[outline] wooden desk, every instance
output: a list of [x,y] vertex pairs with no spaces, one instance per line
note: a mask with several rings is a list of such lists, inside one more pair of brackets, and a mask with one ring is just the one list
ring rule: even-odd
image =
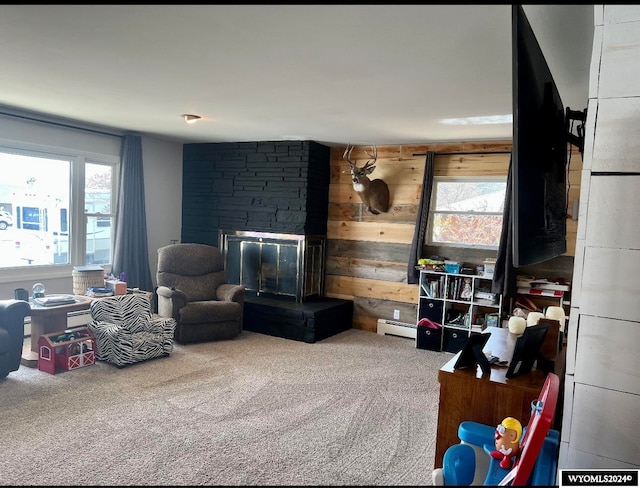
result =
[[[444,454],[447,448],[460,442],[457,434],[459,425],[462,421],[473,421],[496,427],[504,418],[511,416],[517,418],[523,425],[527,425],[530,417],[531,401],[536,400],[547,376],[542,370],[534,370],[527,374],[510,379],[505,378],[507,368],[492,366],[490,375],[482,376],[481,368],[454,371],[453,366],[461,352],[459,352],[440,369],[438,375],[440,386],[439,407],[434,468],[441,468]],[[492,334],[483,350],[490,351],[501,359],[510,361],[517,336],[512,334],[506,328],[489,327],[483,332]]]
[[89,309],[92,299],[86,296],[74,295],[77,301],[74,303],[50,307],[41,306],[31,302],[30,304],[31,308],[30,314],[31,318],[31,334],[30,345],[25,346],[22,353],[21,364],[27,367],[37,368],[38,362],[38,341],[40,336],[58,331],[64,331],[67,327],[67,321],[68,313],[74,311]]

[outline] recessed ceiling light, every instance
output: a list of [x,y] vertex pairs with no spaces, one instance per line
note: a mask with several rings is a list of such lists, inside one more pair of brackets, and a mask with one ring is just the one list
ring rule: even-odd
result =
[[451,125],[475,125],[498,124],[505,124],[512,123],[513,119],[512,114],[507,114],[503,115],[479,116],[472,117],[460,118],[441,119],[440,122],[444,124]]
[[193,124],[203,117],[193,114],[182,114],[181,117],[189,124]]

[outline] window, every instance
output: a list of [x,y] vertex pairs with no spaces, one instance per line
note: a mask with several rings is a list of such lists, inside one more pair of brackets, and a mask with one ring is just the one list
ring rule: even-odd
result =
[[498,248],[502,227],[504,203],[506,190],[506,177],[501,179],[489,178],[477,178],[435,178],[430,208],[427,244],[440,246],[445,245],[464,247],[494,249]]
[[0,230],[0,269],[38,265],[45,266],[91,264],[107,264],[111,262],[114,222],[115,177],[118,161],[112,156],[99,157],[80,154],[63,154],[56,150],[46,151],[30,149],[26,147],[0,147],[0,166],[2,173],[0,180],[0,211],[10,214],[12,223]]
[[85,202],[86,242],[85,255],[87,264],[106,264],[111,262],[111,256],[113,233],[115,226],[113,208],[115,210],[113,185],[114,177],[112,165],[92,163],[86,163],[85,168],[85,183],[84,190]]

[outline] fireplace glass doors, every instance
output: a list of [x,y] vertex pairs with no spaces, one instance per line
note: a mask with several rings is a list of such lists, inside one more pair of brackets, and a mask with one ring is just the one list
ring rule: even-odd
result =
[[243,285],[247,292],[253,292],[257,295],[294,299],[298,302],[302,302],[309,297],[321,297],[323,293],[324,261],[326,237],[242,231],[234,231],[230,232],[220,231],[219,238],[219,247],[224,257],[227,282]]

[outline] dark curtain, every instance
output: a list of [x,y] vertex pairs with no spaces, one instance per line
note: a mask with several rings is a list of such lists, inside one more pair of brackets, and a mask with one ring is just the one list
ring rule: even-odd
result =
[[516,295],[516,281],[517,270],[513,265],[513,237],[512,206],[512,157],[511,157],[508,174],[503,215],[503,220],[502,229],[492,284],[492,292],[502,294],[504,298],[510,298]]
[[128,288],[137,287],[143,290],[153,291],[153,284],[150,272],[148,254],[143,166],[141,135],[125,135],[122,140],[121,163],[117,201],[117,212],[112,273],[117,277],[124,271]]
[[425,233],[427,227],[434,175],[434,159],[435,153],[432,151],[428,151],[426,157],[421,199],[417,214],[415,231],[409,255],[407,273],[407,284],[414,284],[419,282],[419,272],[416,268],[418,259],[422,257],[422,251]]

